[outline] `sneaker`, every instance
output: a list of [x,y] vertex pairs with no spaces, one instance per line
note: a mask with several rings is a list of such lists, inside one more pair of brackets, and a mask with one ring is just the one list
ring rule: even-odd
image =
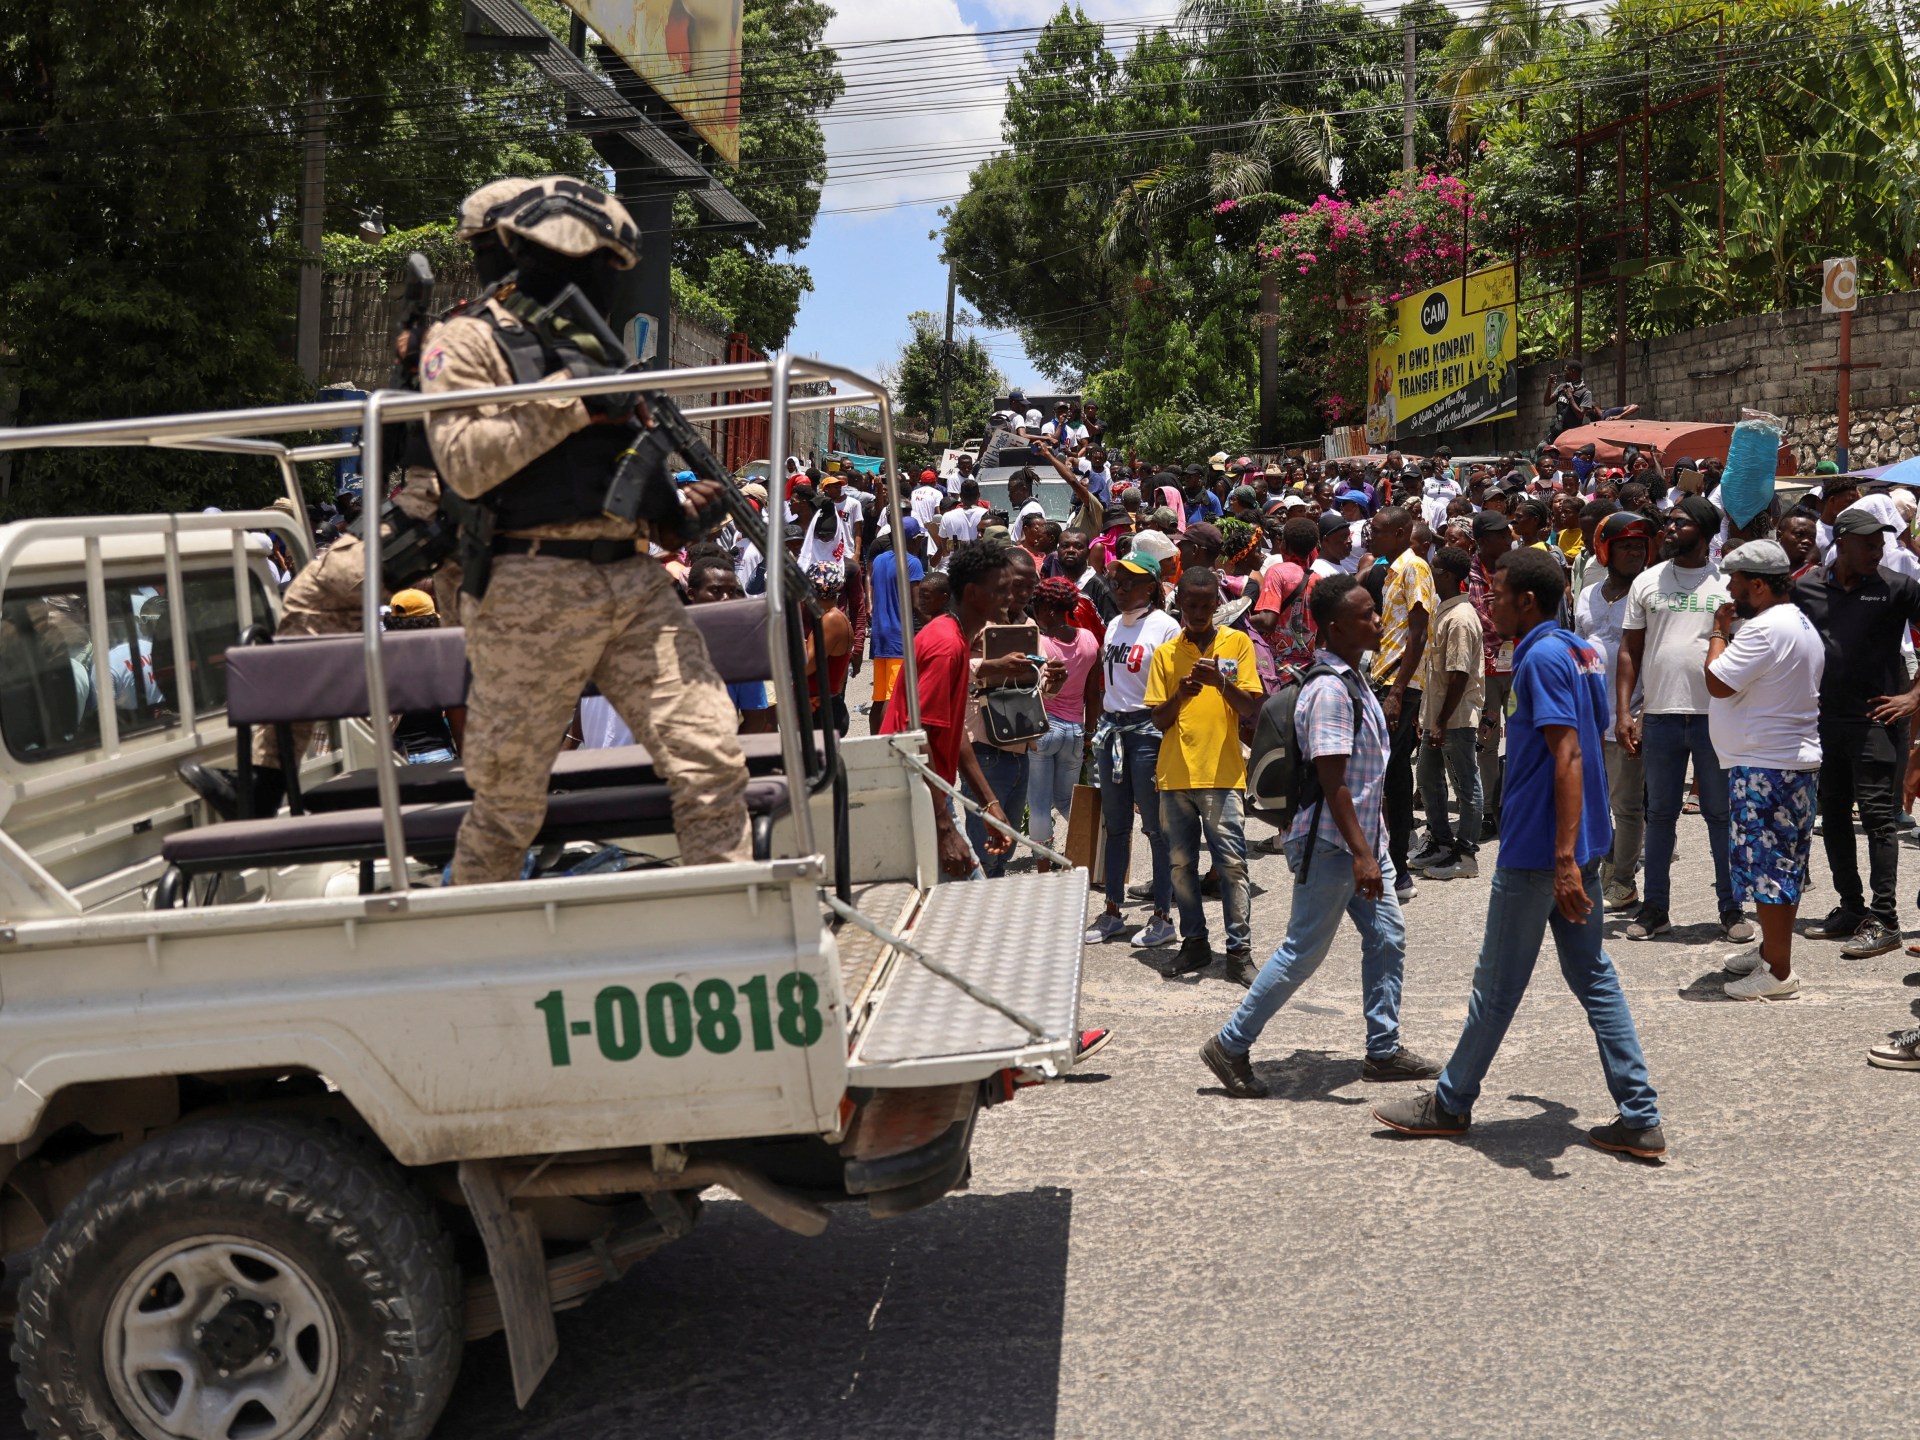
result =
[[1608,910],[1620,910],[1638,908],[1639,898],[1636,887],[1616,881],[1608,882],[1603,892],[1603,903]]
[[1375,1106],[1372,1111],[1374,1118],[1387,1127],[1408,1135],[1424,1137],[1456,1137],[1465,1133],[1470,1125],[1470,1116],[1455,1115],[1439,1107],[1433,1093],[1423,1089],[1412,1097]]
[[1127,898],[1139,901],[1150,901],[1153,897],[1153,890],[1150,881],[1126,886],[1126,893]]
[[1199,1053],[1202,1060],[1217,1078],[1230,1096],[1237,1098],[1265,1098],[1270,1092],[1268,1086],[1253,1074],[1247,1055],[1235,1055],[1225,1050],[1217,1034],[1205,1043]]
[[1898,947],[1901,942],[1900,932],[1876,917],[1870,917],[1861,923],[1855,933],[1843,946],[1840,953],[1843,958],[1858,959],[1880,955]]
[[1742,944],[1752,941],[1758,933],[1755,924],[1738,909],[1720,912],[1720,920],[1725,938],[1737,944]]
[[1666,910],[1643,904],[1625,931],[1627,938],[1638,941],[1647,940],[1671,930],[1671,924]]
[[1409,859],[1409,869],[1421,870],[1427,867],[1445,863],[1453,857],[1453,847],[1431,843]]
[[1482,845],[1498,839],[1499,828],[1497,819],[1490,816],[1483,820],[1479,840]]
[[1804,925],[1800,932],[1804,937],[1819,940],[1849,940],[1858,931],[1865,917],[1858,913],[1843,906],[1835,906],[1822,920]]
[[1740,979],[1728,981],[1723,988],[1727,998],[1744,1001],[1753,1000],[1787,1000],[1798,997],[1801,988],[1798,976],[1792,973],[1783,979],[1775,976],[1770,968],[1762,967]]
[[1589,1130],[1589,1139],[1593,1145],[1604,1150],[1650,1159],[1661,1159],[1667,1150],[1662,1128],[1657,1124],[1642,1128],[1630,1127],[1623,1119],[1616,1117],[1615,1121]]
[[1753,950],[1732,953],[1725,956],[1721,963],[1721,970],[1736,977],[1750,975],[1767,965],[1756,946]]
[[1196,973],[1208,967],[1214,959],[1208,938],[1204,935],[1187,937],[1181,941],[1180,949],[1167,973],[1171,975],[1180,975]]
[[1477,878],[1479,874],[1477,857],[1470,853],[1462,853],[1449,856],[1444,862],[1427,867],[1423,872],[1425,878],[1436,881],[1449,881],[1460,878]]
[[1894,1032],[1888,1041],[1872,1046],[1869,1051],[1869,1064],[1881,1068],[1911,1070],[1920,1070],[1920,1027],[1902,1032]]
[[1225,963],[1227,978],[1245,988],[1249,988],[1258,974],[1261,967],[1254,962],[1250,950],[1230,950],[1226,952]]
[[1381,1060],[1368,1056],[1363,1064],[1362,1080],[1375,1082],[1388,1082],[1435,1079],[1440,1073],[1443,1066],[1412,1051],[1403,1045],[1391,1055]]
[[1155,915],[1135,937],[1133,942],[1136,947],[1145,948],[1158,948],[1171,944],[1178,938],[1177,931],[1169,918]]
[[1396,877],[1395,888],[1396,900],[1403,905],[1417,895],[1417,886],[1411,875]]
[[1102,944],[1115,939],[1128,929],[1128,923],[1123,916],[1109,912],[1103,912],[1085,932],[1082,939],[1085,944]]
[[1076,1064],[1089,1059],[1107,1046],[1114,1037],[1114,1031],[1108,1028],[1082,1030],[1076,1052]]

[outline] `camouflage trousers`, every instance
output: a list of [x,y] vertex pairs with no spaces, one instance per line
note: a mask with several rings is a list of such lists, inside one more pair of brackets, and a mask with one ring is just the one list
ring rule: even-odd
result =
[[[276,639],[361,633],[365,548],[356,535],[342,535],[294,577],[282,596],[282,613],[276,629]],[[458,562],[448,559],[425,585],[433,589],[443,625],[456,625],[462,577]],[[281,761],[274,725],[256,726],[251,740],[254,765],[280,769]],[[309,721],[292,724],[292,752],[297,760],[306,755],[314,727]]]
[[471,684],[464,747],[465,770],[476,799],[459,832],[453,875],[456,885],[517,879],[525,853],[545,815],[549,774],[575,703],[590,678],[653,757],[670,788],[682,864],[704,864],[752,858],[744,796],[747,782],[734,705],[660,563],[646,556],[608,565],[538,556],[502,556],[495,560],[487,596],[466,609]]

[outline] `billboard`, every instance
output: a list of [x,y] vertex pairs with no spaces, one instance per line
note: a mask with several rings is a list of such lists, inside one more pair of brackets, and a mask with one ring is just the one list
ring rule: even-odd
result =
[[727,163],[739,162],[740,66],[743,0],[565,0],[570,8],[668,102]]
[[1366,428],[1370,442],[1384,443],[1431,435],[1516,415],[1518,394],[1515,270],[1510,264],[1480,270],[1440,286],[1411,293],[1394,304],[1398,338],[1370,348]]

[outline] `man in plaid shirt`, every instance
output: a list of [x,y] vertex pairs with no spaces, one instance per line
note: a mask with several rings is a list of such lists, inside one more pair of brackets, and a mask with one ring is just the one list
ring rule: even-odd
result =
[[1472,523],[1475,550],[1470,564],[1467,592],[1482,622],[1486,663],[1484,701],[1479,740],[1484,822],[1481,840],[1490,839],[1500,810],[1502,771],[1500,745],[1505,708],[1511,685],[1513,642],[1502,638],[1492,621],[1489,603],[1493,573],[1500,557],[1512,549],[1513,537],[1506,515],[1488,508],[1475,514]]
[[1323,645],[1314,660],[1336,673],[1316,676],[1300,691],[1295,723],[1301,754],[1314,765],[1322,798],[1300,806],[1286,843],[1285,852],[1296,877],[1286,938],[1260,971],[1233,1017],[1202,1047],[1201,1058],[1232,1097],[1265,1097],[1269,1088],[1252,1071],[1248,1053],[1267,1023],[1325,959],[1344,913],[1353,919],[1362,942],[1361,966],[1367,1034],[1363,1079],[1381,1081],[1433,1078],[1440,1067],[1401,1045],[1398,1018],[1405,954],[1404,919],[1393,889],[1393,870],[1383,809],[1390,736],[1384,711],[1359,669],[1363,655],[1379,646],[1381,625],[1370,594],[1352,575],[1325,576],[1313,588],[1310,610]]

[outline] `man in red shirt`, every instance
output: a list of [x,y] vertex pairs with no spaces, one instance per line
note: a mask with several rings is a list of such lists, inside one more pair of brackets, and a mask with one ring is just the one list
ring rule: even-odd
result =
[[[986,625],[1003,616],[1009,601],[1010,577],[1008,549],[991,541],[969,541],[954,550],[946,571],[952,594],[950,611],[924,626],[913,642],[921,726],[927,737],[929,768],[950,785],[963,776],[974,794],[988,798],[987,813],[1006,822],[1006,812],[982,774],[967,735],[968,700],[972,679],[969,664],[973,646]],[[980,868],[945,794],[935,789],[933,795],[941,871],[948,877],[965,880]],[[880,733],[901,733],[910,729],[904,686],[895,686]],[[1012,848],[1011,838],[989,826],[986,846],[996,856]],[[981,678],[996,678],[987,671],[989,662],[982,665]]]

